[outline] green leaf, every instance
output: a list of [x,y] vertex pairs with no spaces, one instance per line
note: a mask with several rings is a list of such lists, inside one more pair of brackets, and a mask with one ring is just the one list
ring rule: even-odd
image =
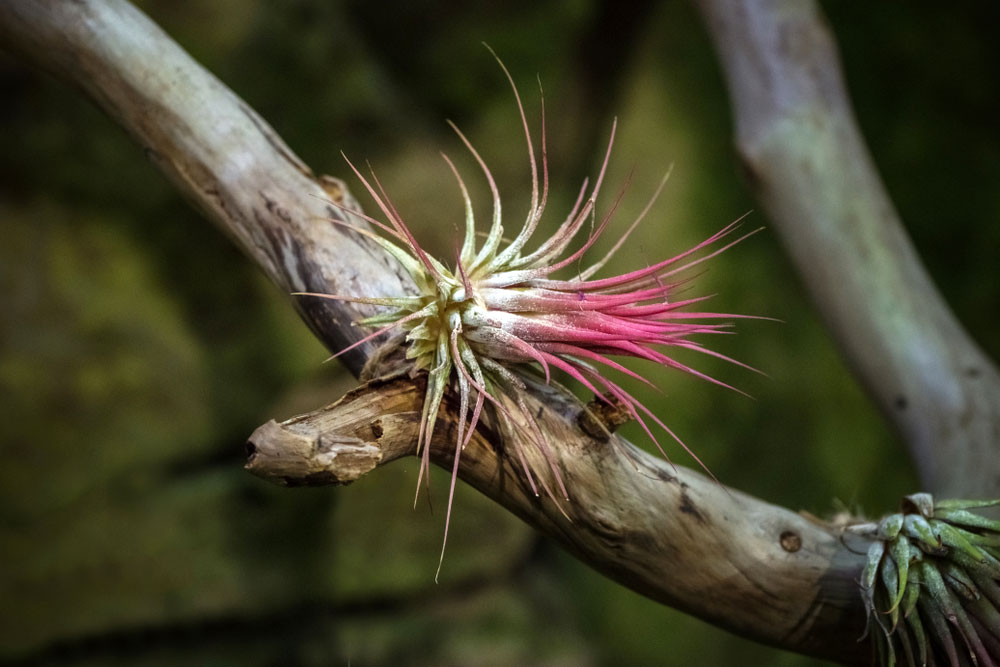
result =
[[922,491],[921,493],[910,494],[904,497],[901,505],[903,513],[917,513],[925,517],[931,517],[935,506],[933,495]]
[[867,555],[866,565],[863,571],[861,581],[862,587],[870,592],[872,591],[878,574],[880,562],[885,551],[885,543],[881,541],[874,541],[870,546]]
[[[919,664],[924,667],[928,664],[927,654],[928,656],[928,640],[921,621],[920,613],[912,613],[912,609],[905,613],[907,624],[914,636],[918,649]],[[914,609],[919,592],[914,598],[913,605],[914,603]],[[916,586],[913,586],[914,590],[918,590]]]
[[904,514],[892,514],[882,519],[879,525],[879,531],[881,539],[894,540],[901,530],[904,524]]
[[949,523],[968,527],[984,529],[996,533],[1000,533],[1000,521],[991,519],[965,510],[936,510],[934,514],[934,518],[946,521]]
[[904,589],[902,585],[896,561],[891,558],[883,558],[880,572],[882,581],[888,594],[891,603],[889,609],[884,612],[890,615],[891,623],[891,627],[890,632],[894,631],[898,624],[899,615],[898,604],[898,600],[902,595]]
[[[897,572],[898,582],[897,589],[893,595],[890,590],[892,600],[890,610],[891,613],[896,614],[898,606],[902,600],[907,590],[907,581],[911,556],[911,547],[907,538],[903,535],[899,535],[890,546],[890,553],[895,563]],[[893,616],[893,624],[895,625],[897,621],[896,616]]]
[[980,595],[975,584],[966,571],[953,563],[945,561],[941,564],[942,574],[945,581],[955,593],[963,598],[967,601],[974,601],[979,599]]
[[[1000,607],[1000,583],[990,574],[981,570],[973,569],[968,571],[968,573],[975,583],[980,593],[991,601],[996,607]],[[1000,637],[1000,625],[996,625],[997,633]]]
[[938,509],[945,510],[959,510],[990,507],[1000,505],[1000,499],[984,500],[952,499],[938,500],[935,504],[935,514]]
[[909,537],[919,541],[931,554],[940,554],[942,550],[940,541],[931,526],[925,518],[916,514],[909,514],[905,516],[904,525],[904,531]]
[[964,553],[970,557],[985,564],[988,557],[986,553],[971,543],[968,539],[952,526],[944,522],[937,520],[932,520],[932,528],[943,544]]
[[[906,589],[902,604],[902,610],[904,618],[909,618],[916,608],[922,589],[921,584],[920,571],[919,567],[913,567],[909,573],[908,580],[908,585]],[[922,552],[916,551],[917,555]]]
[[[955,666],[959,665],[958,653],[948,624],[942,611],[944,609],[933,595],[922,595],[919,605],[922,612],[929,621],[935,637],[947,656],[951,664]],[[940,578],[935,567],[923,561],[920,566],[922,580],[927,581],[936,575],[938,582]]]

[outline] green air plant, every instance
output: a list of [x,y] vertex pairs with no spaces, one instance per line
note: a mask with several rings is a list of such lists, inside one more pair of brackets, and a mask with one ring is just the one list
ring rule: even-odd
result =
[[[647,206],[607,254],[587,268],[579,268],[581,259],[608,227],[623,194],[599,220],[594,209],[610,156],[616,124],[612,128],[603,163],[592,188],[584,181],[574,206],[552,236],[529,251],[528,246],[545,210],[548,191],[544,106],[541,115],[541,170],[519,93],[507,69],[499,63],[513,90],[527,144],[533,191],[525,222],[514,238],[505,238],[498,186],[479,152],[454,124],[449,123],[480,167],[492,194],[492,221],[485,239],[477,234],[473,206],[464,180],[446,154],[442,156],[455,177],[465,205],[465,234],[452,267],[425,253],[373,172],[368,179],[348,160],[350,166],[385,217],[385,222],[362,215],[385,236],[350,226],[382,246],[412,278],[417,293],[376,298],[310,293],[301,295],[388,307],[384,312],[355,323],[376,330],[338,354],[390,332],[405,332],[406,357],[429,374],[416,449],[422,458],[417,486],[429,468],[429,447],[443,399],[450,386],[458,386],[459,420],[445,525],[445,544],[461,451],[470,440],[485,406],[489,404],[536,497],[541,491],[554,502],[570,498],[548,442],[522,397],[526,389],[523,373],[538,373],[549,383],[553,368],[563,372],[607,402],[621,404],[663,452],[650,427],[652,421],[690,452],[684,443],[640,401],[600,372],[609,368],[652,386],[647,378],[611,359],[612,355],[636,357],[732,388],[668,356],[661,349],[670,347],[696,351],[747,367],[692,340],[695,335],[725,332],[731,325],[717,320],[741,316],[692,310],[709,297],[673,298],[686,271],[742,240],[729,238],[741,222],[737,220],[688,251],[628,273],[604,278],[594,278],[647,213],[665,183],[665,176]],[[546,461],[552,476],[529,465],[529,459]],[[575,251],[568,248],[584,229],[587,238]],[[573,272],[571,279],[557,279],[550,276],[563,269]]]
[[1000,522],[968,510],[1000,505],[1000,501],[934,500],[930,494],[920,493],[904,497],[900,511],[877,522],[849,526],[847,531],[872,539],[861,581],[861,595],[869,618],[866,633],[876,628],[873,641],[881,665],[973,665],[996,666],[1000,650]]

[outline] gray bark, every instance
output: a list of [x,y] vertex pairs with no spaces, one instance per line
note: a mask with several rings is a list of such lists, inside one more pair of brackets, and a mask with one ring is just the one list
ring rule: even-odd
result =
[[834,40],[816,3],[809,0],[697,0],[723,67],[733,107],[736,147],[748,184],[778,231],[820,311],[849,364],[909,448],[926,489],[942,496],[989,497],[1000,495],[1000,373],[962,327],[940,295],[917,254],[884,187],[858,129],[844,84]]

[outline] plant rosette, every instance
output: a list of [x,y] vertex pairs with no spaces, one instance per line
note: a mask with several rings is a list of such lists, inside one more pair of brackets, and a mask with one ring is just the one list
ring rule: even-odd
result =
[[[603,373],[609,369],[649,385],[653,382],[611,358],[617,356],[638,358],[740,391],[667,355],[664,348],[688,349],[755,370],[704,346],[694,337],[725,332],[733,325],[723,320],[749,316],[702,311],[699,307],[709,296],[674,298],[679,288],[690,280],[683,274],[759,230],[733,239],[739,219],[681,254],[627,273],[603,278],[595,277],[645,217],[669,176],[668,172],[647,205],[607,253],[585,269],[578,268],[583,257],[607,229],[623,197],[627,182],[608,212],[599,218],[594,210],[609,161],[616,127],[614,122],[603,162],[592,187],[585,180],[573,207],[552,236],[528,249],[546,206],[549,182],[545,137],[544,99],[542,104],[540,169],[527,117],[510,73],[499,63],[514,92],[527,146],[532,188],[527,216],[516,237],[505,239],[499,188],[480,153],[453,123],[448,122],[477,163],[492,193],[492,221],[484,238],[477,234],[473,204],[462,176],[447,155],[442,155],[458,184],[465,210],[465,234],[452,267],[426,253],[373,172],[366,178],[354,164],[346,160],[383,215],[384,221],[365,215],[359,216],[383,233],[379,235],[346,222],[334,221],[374,240],[402,267],[415,284],[417,293],[374,298],[303,292],[298,296],[331,299],[386,307],[385,311],[355,323],[376,330],[334,356],[389,333],[405,333],[406,359],[429,374],[416,447],[421,459],[417,487],[429,468],[429,448],[444,396],[450,387],[457,387],[459,399],[458,431],[445,522],[444,553],[460,456],[469,441],[487,404],[496,416],[535,496],[570,499],[547,438],[524,402],[524,373],[540,373],[548,383],[555,368],[637,421],[666,458],[650,424],[660,427],[702,464],[678,436],[635,397]],[[543,460],[550,474],[529,465],[529,460]],[[569,248],[585,229],[587,238],[574,250]],[[574,271],[570,279],[553,278],[561,270]],[[538,456],[527,456],[526,448],[533,448]]]
[[904,497],[900,512],[885,517],[878,522],[851,525],[845,530],[872,540],[860,583],[861,595],[868,617],[866,634],[877,627],[873,641],[881,665],[972,665],[995,666],[1000,652],[1000,523],[970,510],[1000,505],[1000,500],[935,500],[930,493],[918,493]]

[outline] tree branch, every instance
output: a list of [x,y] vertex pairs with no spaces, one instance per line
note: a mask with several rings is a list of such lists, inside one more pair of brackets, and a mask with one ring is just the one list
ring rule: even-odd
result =
[[750,187],[778,229],[814,299],[854,371],[904,439],[914,457],[926,488],[948,495],[993,497],[1000,491],[1000,373],[959,324],[930,279],[902,225],[857,128],[843,80],[835,44],[816,3],[808,0],[697,0],[724,69],[735,117],[736,144]]
[[[641,452],[616,436],[606,440],[589,436],[578,424],[581,408],[573,398],[536,384],[526,399],[556,450],[554,455],[572,497],[559,505],[531,493],[520,466],[486,422],[462,456],[458,475],[603,573],[648,596],[759,641],[821,657],[859,663],[867,653],[867,645],[856,643],[863,619],[856,581],[863,560],[840,541],[836,529],[737,492]],[[322,201],[331,195],[349,208],[356,207],[341,184],[331,181],[332,194],[250,108],[195,62],[134,7],[120,0],[13,0],[0,5],[0,37],[26,60],[77,84],[137,139],[147,154],[187,198],[230,235],[281,289],[364,295],[399,294],[409,287],[385,256],[362,237],[324,219],[350,219],[351,215]],[[345,483],[388,461],[413,452],[425,379],[405,373],[368,383],[327,408],[280,424],[270,422],[252,436],[250,469],[286,483]],[[330,348],[339,348],[358,337],[350,322],[366,312],[349,305],[311,299],[299,314]],[[456,406],[449,405],[432,446],[434,463],[451,468]],[[375,350],[363,345],[345,361],[356,373]]]
[[[557,463],[572,498],[559,506],[532,493],[517,459],[507,454],[489,423],[479,429],[460,459],[459,477],[565,546],[569,551],[604,574],[649,597],[759,641],[816,656],[857,664],[867,658],[867,645],[856,641],[863,631],[863,613],[857,612],[857,579],[865,546],[858,541],[849,550],[830,526],[760,501],[640,451],[621,439],[603,441],[587,436],[578,425],[584,414],[580,403],[549,387],[535,384],[528,398],[530,409],[540,415],[539,422],[554,448]],[[282,484],[347,483],[380,465],[414,453],[425,384],[398,374],[394,379],[372,381],[325,408],[278,423],[271,421],[250,436],[248,470]],[[457,400],[447,409],[447,424],[439,424],[432,445],[432,461],[450,470],[457,431]]]

